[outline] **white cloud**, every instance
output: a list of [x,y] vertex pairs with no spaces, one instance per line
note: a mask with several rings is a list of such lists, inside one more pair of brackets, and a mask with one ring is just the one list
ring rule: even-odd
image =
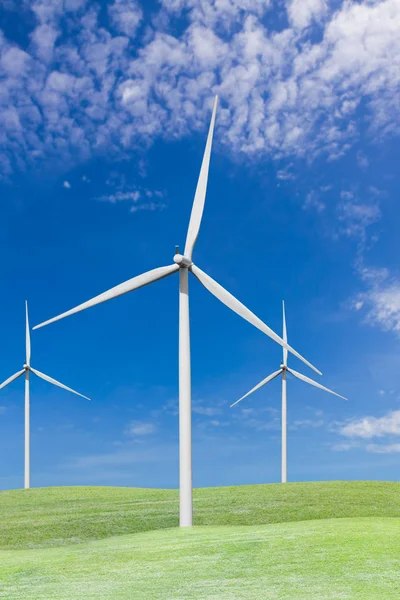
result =
[[400,410],[392,411],[381,417],[375,417],[369,416],[349,422],[339,428],[338,432],[345,437],[368,439],[375,437],[382,437],[392,435],[400,435]]
[[295,179],[295,176],[293,174],[286,170],[279,170],[276,175],[277,179],[284,180],[291,180]]
[[134,191],[124,192],[120,191],[110,194],[97,197],[97,200],[104,202],[108,202],[114,204],[123,201],[129,200],[133,202],[137,202],[141,197],[141,193],[138,189]]
[[288,3],[288,15],[290,23],[296,28],[302,29],[309,26],[313,20],[320,21],[328,12],[327,0],[290,0]]
[[192,409],[193,413],[200,415],[207,416],[214,416],[221,413],[220,408],[205,406],[194,402],[193,405]]
[[290,429],[294,430],[298,429],[307,428],[316,428],[324,426],[325,423],[323,419],[319,418],[317,419],[302,419],[296,420],[290,425]]
[[376,269],[364,267],[360,271],[361,276],[367,288],[367,291],[360,293],[352,300],[352,307],[356,310],[366,309],[364,321],[385,331],[400,332],[400,278],[390,275],[387,269]]
[[67,189],[70,189],[71,188],[71,184],[67,181],[64,181],[63,183],[63,187]]
[[391,331],[400,332],[400,281],[393,281],[382,287],[371,290],[366,296],[370,307],[366,318],[371,324],[378,325],[386,331]]
[[108,13],[112,23],[118,32],[122,33],[132,38],[135,37],[138,27],[142,20],[143,15],[139,4],[134,0],[115,0],[108,8]]
[[140,205],[134,205],[130,207],[130,212],[133,213],[141,211],[150,211],[152,212],[162,210],[165,208],[165,204],[153,202],[148,202],[148,203]]
[[[281,419],[279,410],[272,407],[264,407],[256,409],[246,408],[242,408],[239,415],[236,410],[233,413],[233,418],[236,422],[238,424],[257,431],[262,431],[279,430],[281,425]],[[266,413],[268,416],[261,417]]]
[[381,445],[375,444],[368,444],[365,449],[369,452],[374,453],[381,454],[400,453],[400,443],[396,443],[398,444]]
[[357,162],[360,168],[365,169],[367,169],[368,168],[370,163],[369,162],[368,158],[361,152],[359,151],[357,154]]
[[364,305],[364,301],[362,300],[355,300],[353,306],[356,311],[357,311],[361,310]]
[[372,199],[369,203],[359,201],[352,192],[346,191],[341,191],[341,200],[337,206],[338,218],[342,224],[341,233],[351,237],[356,237],[364,241],[366,234],[366,228],[380,220],[381,214],[379,206],[376,197]]
[[239,412],[245,417],[252,415],[255,413],[255,409],[251,408],[244,408]]
[[[213,95],[218,92],[222,101],[218,119],[219,141],[234,155],[281,157],[295,155],[310,158],[322,152],[333,158],[341,156],[358,137],[359,122],[368,127],[367,133],[377,139],[400,132],[400,7],[398,0],[367,2],[346,1],[331,15],[322,0],[292,0],[287,6],[291,26],[278,32],[267,25],[264,16],[273,6],[264,0],[163,0],[160,10],[160,23],[166,22],[174,14],[187,16],[177,33],[166,25],[155,31],[149,22],[143,28],[143,36],[137,39],[142,11],[135,0],[118,0],[109,5],[109,23],[96,2],[86,3],[82,0],[34,0],[30,7],[36,17],[30,43],[24,50],[0,33],[0,76],[2,80],[0,99],[0,166],[5,176],[31,165],[64,169],[98,154],[125,156],[132,148],[145,147],[159,137],[171,139],[206,129]],[[306,27],[317,20],[322,30],[317,40]],[[363,107],[360,121],[358,111],[361,102]],[[64,31],[72,32],[66,36],[59,35]]]
[[60,32],[49,24],[45,23],[45,24],[40,25],[33,31],[32,38],[33,51],[38,58],[44,62],[51,62],[53,55],[53,51],[56,40]]
[[341,452],[342,451],[347,451],[351,450],[355,448],[359,448],[361,443],[357,442],[338,442],[340,443],[336,443],[331,446],[332,450]]
[[326,204],[320,199],[320,195],[317,191],[313,190],[307,194],[305,202],[303,204],[302,208],[305,210],[313,209],[318,213],[322,213],[326,208]]
[[152,423],[145,422],[141,421],[132,421],[129,425],[127,430],[127,434],[131,436],[144,436],[152,434],[156,431],[156,426]]
[[[157,211],[162,210],[167,206],[162,201],[164,194],[159,190],[153,190],[145,188],[127,190],[123,179],[123,182],[118,190],[108,194],[97,197],[96,200],[113,204],[124,202],[130,203],[129,211],[133,213],[140,211]],[[106,183],[113,186],[113,181],[112,179]]]

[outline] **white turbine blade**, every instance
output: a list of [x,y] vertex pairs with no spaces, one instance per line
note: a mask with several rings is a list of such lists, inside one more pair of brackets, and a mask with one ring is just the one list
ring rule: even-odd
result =
[[199,280],[203,284],[205,288],[233,311],[253,325],[289,351],[319,374],[322,375],[316,368],[285,342],[271,329],[239,301],[219,284],[204,272],[193,264],[190,268],[192,272]]
[[291,369],[287,368],[288,372],[289,372],[297,378],[307,383],[325,391],[328,392],[345,400],[347,400],[348,399],[335,392],[320,384],[298,372]]
[[1,389],[7,386],[7,385],[15,380],[25,373],[25,369],[23,369],[12,376],[10,377],[2,383],[0,385],[0,389]]
[[283,372],[283,368],[273,373],[263,380],[258,384],[254,387],[247,393],[238,400],[231,405],[232,408],[234,406],[240,402],[248,396],[259,389],[266,384],[271,381]]
[[30,330],[29,325],[28,308],[28,304],[26,300],[26,363],[29,367],[30,363],[31,357],[31,349]]
[[209,167],[212,144],[216,113],[218,101],[218,96],[216,96],[214,102],[211,120],[205,149],[199,177],[198,181],[191,213],[185,247],[184,254],[187,257],[191,259],[194,246],[199,232],[204,208],[206,193]]
[[74,308],[42,323],[33,327],[34,330],[49,324],[63,318],[91,307],[111,299],[122,295],[161,279],[173,273],[179,269],[178,264],[171,264],[173,265],[157,268],[137,276],[121,284],[116,286],[86,302],[85,302]]
[[32,368],[30,368],[31,371],[40,378],[52,384],[68,391],[86,399],[90,401],[90,398],[89,398],[82,394],[65,385],[50,377],[44,374],[43,373]]
[[[287,342],[287,334],[286,323],[285,310],[285,306],[284,301],[282,301],[283,319],[283,339],[286,344]],[[286,367],[287,365],[288,352],[286,348],[283,348],[283,363]]]

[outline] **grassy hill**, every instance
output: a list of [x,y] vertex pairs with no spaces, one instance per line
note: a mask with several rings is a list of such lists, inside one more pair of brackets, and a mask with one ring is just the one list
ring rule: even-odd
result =
[[325,600],[336,599],[385,600],[400,597],[400,483],[380,482],[319,482],[198,489],[194,492],[195,528],[178,530],[178,496],[176,491],[127,488],[77,487],[9,491],[0,493],[0,596],[12,600],[96,598],[102,600],[118,599],[175,600],[253,600],[266,599]]
[[[78,543],[113,536],[174,527],[178,527],[178,491],[171,490],[113,487],[57,487],[26,490],[4,491],[0,493],[0,548],[30,548]],[[256,525],[316,519],[355,517],[400,517],[400,482],[379,482],[357,481],[353,482],[323,482],[241,486],[194,489],[194,523],[199,526],[222,525]]]
[[0,551],[0,596],[10,600],[195,600],[339,600],[394,600],[400,597],[400,518],[354,518],[332,520],[304,521],[247,527],[203,527],[186,530],[169,529],[128,535],[54,549]]
[[[168,490],[108,487],[59,487],[26,490],[6,491],[0,493],[0,548],[31,548],[45,546],[57,546],[113,536],[178,526],[178,494],[176,490]],[[400,517],[400,483],[394,482],[325,482],[258,485],[195,489],[194,494],[194,525],[256,525],[305,520],[352,517]]]

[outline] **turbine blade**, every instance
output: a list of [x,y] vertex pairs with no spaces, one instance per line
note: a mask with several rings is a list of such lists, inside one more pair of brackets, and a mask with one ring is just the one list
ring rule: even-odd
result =
[[218,96],[216,96],[214,102],[211,120],[205,149],[198,181],[191,213],[185,247],[184,255],[191,259],[194,246],[199,232],[204,208],[206,193],[208,177],[210,159],[212,144],[216,113],[218,101]]
[[31,349],[30,330],[29,326],[28,307],[28,303],[26,300],[26,363],[29,367],[30,363],[31,357]]
[[25,369],[22,369],[22,370],[13,375],[6,380],[2,383],[0,385],[0,389],[1,389],[7,386],[7,385],[15,380],[25,373]]
[[[283,319],[283,339],[287,344],[287,332],[286,325],[285,306],[284,301],[282,301]],[[286,348],[283,348],[283,363],[286,367],[287,366],[288,352]]]
[[232,295],[219,284],[204,272],[196,266],[193,263],[190,269],[208,291],[218,298],[223,303],[240,316],[249,322],[297,357],[319,374],[321,374],[319,370],[318,370],[295,350],[285,342],[271,329],[254,314]]
[[264,379],[238,400],[231,405],[231,407],[235,406],[237,404],[247,397],[248,396],[259,389],[266,384],[271,381],[283,372],[283,368],[273,373]]
[[288,372],[289,372],[297,378],[307,383],[325,391],[328,392],[345,400],[347,400],[348,399],[335,392],[320,384],[298,372],[293,370],[289,368],[287,368]]
[[176,263],[171,265],[157,268],[143,274],[137,276],[123,283],[112,288],[88,301],[83,303],[76,307],[53,318],[41,323],[33,328],[34,330],[49,324],[63,318],[91,307],[111,299],[122,295],[161,279],[173,273],[179,269],[179,267]]
[[91,399],[82,394],[65,385],[50,377],[35,369],[31,368],[30,369],[31,371],[40,378],[54,385],[59,387],[88,400],[90,400]]

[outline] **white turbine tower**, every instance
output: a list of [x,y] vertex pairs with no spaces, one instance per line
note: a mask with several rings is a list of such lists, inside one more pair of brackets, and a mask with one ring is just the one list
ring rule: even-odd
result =
[[180,254],[177,247],[173,264],[157,268],[133,278],[60,315],[38,325],[34,329],[45,325],[154,282],[179,271],[179,419],[180,485],[180,526],[192,526],[192,454],[191,431],[191,372],[190,349],[189,308],[188,277],[189,271],[199,280],[206,289],[228,307],[295,355],[320,374],[320,372],[294,350],[239,301],[192,262],[192,254],[199,231],[204,207],[214,127],[218,98],[216,97],[214,103],[208,135],[188,228],[184,255]]
[[26,301],[26,362],[23,366],[23,369],[11,376],[0,385],[0,390],[12,382],[24,374],[25,374],[25,461],[24,484],[25,489],[30,488],[30,373],[34,374],[45,381],[75,394],[89,400],[90,399],[68,387],[54,379],[31,367],[31,346],[28,313],[28,304]]
[[[346,400],[346,398],[327,388],[298,372],[291,369],[287,366],[288,353],[284,346],[283,351],[283,362],[280,366],[280,370],[276,371],[264,379],[247,393],[230,406],[233,407],[251,394],[259,389],[280,375],[282,375],[282,414],[281,418],[282,438],[281,480],[284,484],[287,480],[287,408],[286,385],[286,375],[288,371],[295,377],[309,384],[332,394]],[[282,302],[283,312],[283,340],[287,343],[287,336],[285,310],[284,302]]]

